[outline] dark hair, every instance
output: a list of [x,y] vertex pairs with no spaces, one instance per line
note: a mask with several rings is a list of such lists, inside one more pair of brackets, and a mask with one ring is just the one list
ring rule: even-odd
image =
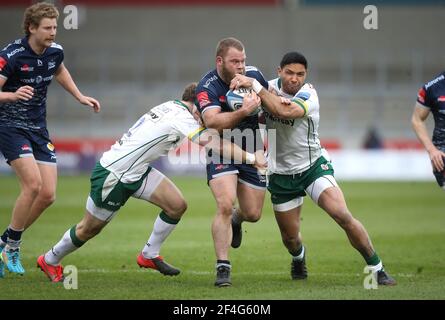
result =
[[182,101],[193,102],[193,104],[196,99],[196,93],[197,83],[195,82],[187,85],[184,90],[182,97]]
[[300,64],[304,65],[306,69],[308,64],[306,59],[301,53],[294,51],[295,52],[290,52],[285,54],[282,59],[280,63],[280,68],[282,68],[287,65],[290,64]]
[[244,51],[244,46],[240,41],[235,38],[230,37],[221,40],[218,42],[216,50],[216,57],[220,56],[224,58],[227,53],[228,50],[233,47],[239,51]]

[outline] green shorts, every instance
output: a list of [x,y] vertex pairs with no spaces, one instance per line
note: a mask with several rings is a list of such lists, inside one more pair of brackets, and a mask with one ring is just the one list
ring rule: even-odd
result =
[[112,173],[100,165],[100,162],[97,162],[90,179],[91,185],[90,196],[96,206],[113,212],[119,210],[126,202],[141,186],[144,180],[150,172],[152,168],[149,166],[147,170],[138,181],[130,183],[123,183]]
[[273,174],[269,176],[267,188],[271,194],[271,200],[273,204],[281,204],[306,195],[305,189],[316,180],[321,177],[327,175],[334,175],[334,170],[331,163],[322,156],[321,156],[309,169],[301,173],[291,175]]

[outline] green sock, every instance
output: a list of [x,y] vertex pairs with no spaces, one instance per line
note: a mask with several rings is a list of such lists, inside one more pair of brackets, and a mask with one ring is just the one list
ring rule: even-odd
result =
[[365,262],[366,260],[367,265],[371,265],[374,266],[378,265],[381,261],[379,257],[375,251],[374,254],[370,257],[365,257]]

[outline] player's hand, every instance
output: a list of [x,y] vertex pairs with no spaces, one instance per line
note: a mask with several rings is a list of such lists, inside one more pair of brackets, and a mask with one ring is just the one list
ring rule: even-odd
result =
[[248,115],[255,111],[261,104],[261,100],[256,93],[252,91],[253,92],[245,94],[243,100],[243,104],[240,110],[245,110],[247,115]]
[[241,74],[236,74],[234,78],[231,80],[230,87],[231,90],[237,89],[241,87],[248,88],[252,87],[252,84],[254,79]]
[[100,106],[100,102],[95,99],[91,97],[86,96],[82,96],[79,100],[80,103],[91,107],[93,108],[94,112],[98,113],[99,112],[101,107]]
[[445,153],[441,151],[436,148],[435,148],[429,152],[429,154],[434,171],[438,171],[439,172],[443,171],[445,167],[444,164]]
[[267,161],[263,151],[259,150],[255,152],[255,163],[252,165],[258,169],[258,173],[262,175],[266,174],[267,168]]
[[290,99],[282,97],[280,97],[281,103],[283,104],[290,105],[292,103]]
[[30,86],[23,86],[19,88],[18,88],[14,94],[14,102],[20,100],[27,101],[31,99],[32,99],[34,92],[34,88],[33,88]]

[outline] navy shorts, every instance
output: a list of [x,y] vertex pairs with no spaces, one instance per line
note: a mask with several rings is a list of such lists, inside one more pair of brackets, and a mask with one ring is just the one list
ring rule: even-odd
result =
[[259,174],[257,169],[253,165],[247,164],[217,164],[211,163],[207,165],[207,178],[208,182],[213,179],[225,175],[234,174],[238,174],[238,182],[245,184],[255,189],[266,190],[266,176]]
[[0,127],[0,150],[5,158],[7,163],[10,164],[10,162],[19,158],[30,157],[34,156],[37,163],[56,164],[56,156],[55,149],[49,137],[47,129],[33,130],[27,130],[19,128],[9,127]]

